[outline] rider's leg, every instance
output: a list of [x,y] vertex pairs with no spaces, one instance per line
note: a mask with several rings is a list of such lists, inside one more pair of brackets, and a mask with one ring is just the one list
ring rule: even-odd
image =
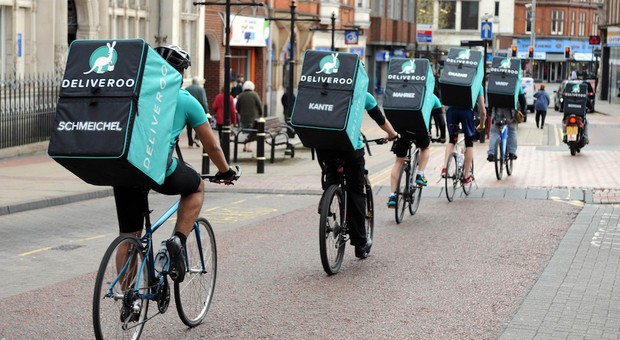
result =
[[508,124],[507,143],[507,153],[516,159],[517,153],[518,144],[517,140],[518,136],[518,124],[515,122]]
[[471,165],[473,158],[474,154],[473,145],[473,136],[465,136],[465,147],[466,145],[465,151],[463,173],[465,179],[467,179],[470,175],[471,169]]
[[391,171],[390,179],[391,189],[391,193],[397,192],[396,191],[396,190],[398,183],[398,178],[400,174],[400,170],[404,162],[404,157],[396,157],[395,160],[393,167]]
[[349,154],[345,160],[344,173],[347,180],[347,195],[348,193],[347,208],[348,214],[347,219],[351,244],[355,246],[365,246],[367,241],[365,227],[365,202],[364,187],[365,183],[364,176],[365,169],[364,150],[357,150]]
[[490,161],[494,161],[495,153],[495,145],[497,142],[499,138],[499,129],[497,125],[495,124],[491,124],[490,131],[490,136],[488,144],[488,148],[487,152],[488,156],[487,159]]

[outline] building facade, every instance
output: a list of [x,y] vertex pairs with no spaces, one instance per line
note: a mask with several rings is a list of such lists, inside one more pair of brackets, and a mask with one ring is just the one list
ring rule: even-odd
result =
[[608,100],[612,102],[620,103],[620,0],[605,0],[603,10],[603,22],[600,28],[603,43],[600,72],[600,98],[603,100]]
[[[190,0],[65,0],[47,1],[25,0],[16,1],[8,0],[0,0],[0,80],[8,76],[47,73],[63,74],[69,46],[74,39],[111,39],[142,38],[152,46],[175,44],[187,49],[193,58],[199,60],[204,52],[204,41],[201,29],[204,25],[204,12]],[[193,63],[186,75],[186,79],[203,74],[203,63]]]
[[[580,78],[589,79],[595,79],[597,61],[595,49],[600,49],[600,45],[591,45],[589,38],[598,34],[603,5],[603,0],[571,0],[565,1],[543,0],[537,0],[534,7],[531,0],[516,0],[514,9],[515,19],[514,24],[515,44],[517,48],[517,55],[526,61],[525,73],[538,81],[553,82],[559,82],[567,78],[574,70]],[[529,57],[529,47],[533,47],[533,57]]]

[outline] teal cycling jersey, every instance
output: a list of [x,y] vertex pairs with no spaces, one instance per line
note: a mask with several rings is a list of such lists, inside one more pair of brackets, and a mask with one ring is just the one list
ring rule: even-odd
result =
[[432,104],[432,110],[438,109],[443,107],[442,106],[440,99],[434,94],[433,93],[431,98]]
[[366,92],[365,97],[365,110],[369,111],[371,109],[377,106],[378,104],[376,100],[373,95],[368,92]]
[[[169,144],[169,152],[172,153],[179,135],[183,132],[188,122],[192,128],[199,126],[209,121],[201,104],[185,89],[180,89],[178,94],[176,107],[173,122],[171,136]],[[166,172],[166,176],[168,176],[176,169],[177,163],[176,158],[172,158],[172,162]]]

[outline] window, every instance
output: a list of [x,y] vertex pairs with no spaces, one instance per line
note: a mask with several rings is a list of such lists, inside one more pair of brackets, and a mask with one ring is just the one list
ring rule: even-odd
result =
[[554,35],[559,35],[563,34],[564,24],[564,11],[560,10],[553,10],[552,13],[551,30],[551,34]]
[[6,48],[6,37],[7,35],[5,17],[4,19],[5,7],[0,5],[0,80],[4,80],[5,75],[7,71],[6,68],[7,53]]
[[401,18],[401,0],[388,0],[388,8],[389,18],[395,20],[400,20]]
[[495,17],[498,17],[499,15],[500,4],[499,1],[495,1],[495,5],[494,14]]
[[478,23],[479,19],[478,14],[478,9],[479,5],[478,1],[462,1],[461,6],[461,29],[465,30],[469,29],[476,30],[478,29]]
[[580,36],[584,36],[585,34],[585,29],[586,13],[584,12],[580,12],[579,17],[579,31],[578,35]]
[[593,35],[597,35],[598,33],[598,22],[599,18],[598,14],[594,13],[593,15],[592,22],[591,34]]
[[421,0],[416,2],[417,10],[414,8],[417,13],[417,17],[416,24],[433,24],[433,0]]
[[532,27],[531,29],[532,23],[532,13],[531,9],[527,9],[529,10],[526,10],[526,27],[525,32],[527,33],[531,33]]
[[145,0],[133,0],[131,1],[117,1],[113,3],[114,6],[109,8],[110,26],[111,30],[109,34],[111,38],[132,38],[149,36],[149,35],[146,29],[146,21],[149,13],[146,10]]
[[439,14],[438,29],[455,29],[455,24],[456,14],[455,16],[456,8],[456,2],[447,0],[439,0]]
[[357,0],[356,3],[358,8],[369,8],[369,0]]
[[571,21],[570,25],[571,25],[570,31],[570,35],[573,36],[575,35],[575,27],[576,13],[577,12],[573,11],[571,13]]
[[371,2],[371,15],[377,17],[383,17],[385,12],[385,0],[375,0]]
[[414,22],[415,20],[415,4],[414,2],[404,1],[403,6],[403,17],[404,21],[409,22]]

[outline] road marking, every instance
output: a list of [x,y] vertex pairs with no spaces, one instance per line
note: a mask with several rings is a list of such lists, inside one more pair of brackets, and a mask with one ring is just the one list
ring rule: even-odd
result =
[[569,200],[563,199],[557,196],[551,196],[550,199],[557,202],[561,202],[569,204],[575,206],[579,207],[583,207],[585,203],[583,201],[577,200]]
[[105,233],[104,235],[99,235],[83,239],[80,241],[88,241],[102,238],[106,237]]
[[244,199],[230,203],[233,204],[238,204],[242,203],[246,201],[246,199]]
[[45,247],[37,249],[31,251],[19,254],[18,256],[23,257],[28,256],[41,252],[51,249],[53,247]]
[[[391,175],[391,172],[393,165],[393,164],[390,165],[371,176],[370,177],[371,186],[374,188],[376,185],[380,185],[384,183],[387,180],[391,187],[391,183],[390,179]],[[430,148],[429,156],[429,160],[430,160],[430,156],[435,153],[442,151],[445,148]]]

